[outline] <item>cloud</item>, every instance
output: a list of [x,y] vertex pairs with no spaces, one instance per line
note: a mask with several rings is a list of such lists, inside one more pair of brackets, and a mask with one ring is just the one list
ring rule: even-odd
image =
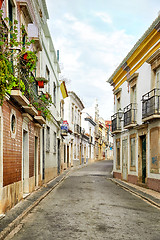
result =
[[111,18],[107,13],[101,12],[97,12],[93,14],[98,17],[104,22],[110,24],[112,23],[112,19]]
[[[135,41],[134,37],[125,33],[124,29],[118,30],[115,29],[110,32],[104,32],[85,21],[70,13],[65,13],[61,18],[55,19],[54,24],[50,24],[51,33],[54,37],[54,44],[57,49],[60,49],[60,60],[64,66],[62,73],[65,77],[71,79],[71,83],[67,87],[71,90],[75,91],[77,95],[81,98],[85,106],[89,108],[97,97],[100,110],[100,115],[106,119],[110,119],[110,116],[113,112],[113,97],[112,88],[106,82],[113,72],[129,51]],[[103,16],[104,20],[111,23],[111,19],[107,18],[107,14],[105,15],[97,13],[99,18]]]

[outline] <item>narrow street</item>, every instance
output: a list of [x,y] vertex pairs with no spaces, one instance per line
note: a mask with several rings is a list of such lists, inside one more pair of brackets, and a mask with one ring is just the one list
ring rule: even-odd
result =
[[112,168],[112,161],[101,161],[71,172],[66,179],[45,198],[21,223],[17,228],[17,233],[10,238],[15,240],[26,239],[53,239],[57,240],[61,239],[70,240],[75,239],[90,240],[95,239],[122,240],[133,240],[137,239],[146,240],[160,240],[160,212],[158,208],[153,207],[141,199],[120,187],[110,180]]

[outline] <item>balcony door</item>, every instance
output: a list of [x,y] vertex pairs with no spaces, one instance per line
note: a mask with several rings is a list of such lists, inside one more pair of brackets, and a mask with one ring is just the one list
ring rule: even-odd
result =
[[155,113],[159,114],[160,112],[160,69],[159,67],[156,71],[156,89],[154,99],[155,109]]
[[146,135],[145,135],[141,137],[142,143],[142,183],[145,183],[146,177]]
[[122,170],[123,172],[123,180],[127,180],[128,168],[128,161],[127,163],[128,159],[128,148],[127,139],[126,139],[122,141],[122,158],[123,166],[122,164],[123,168]]
[[24,195],[28,193],[29,191],[29,136],[27,131],[25,130],[23,130],[23,150],[22,167],[22,175],[23,189],[23,193]]
[[131,102],[131,103],[135,104],[137,101],[137,96],[136,83],[131,89],[131,100],[130,98]]
[[156,72],[156,88],[160,89],[160,68],[158,68]]

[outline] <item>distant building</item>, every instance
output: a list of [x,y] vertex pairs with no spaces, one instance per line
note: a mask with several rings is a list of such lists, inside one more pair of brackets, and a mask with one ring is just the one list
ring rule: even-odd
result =
[[106,152],[106,156],[107,160],[113,160],[113,141],[112,130],[111,126],[112,128],[112,124],[111,120],[107,120],[105,121],[107,136],[107,143]]
[[84,105],[80,99],[73,91],[69,91],[68,93],[68,97],[64,99],[64,120],[68,122],[68,127],[69,131],[67,136],[64,136],[64,163],[62,164],[62,168],[66,168],[72,166],[76,166],[82,163],[82,137],[81,118],[82,110],[84,109]]
[[[81,116],[82,122],[82,129],[84,129],[84,133],[83,137],[84,139],[86,135],[88,137],[88,141],[85,141],[87,142],[83,144],[83,148],[84,162],[94,162],[95,158],[95,128],[96,124],[92,117],[88,114],[84,112],[82,112],[82,118]],[[87,151],[87,155],[86,153]],[[89,157],[86,157],[87,156]]]

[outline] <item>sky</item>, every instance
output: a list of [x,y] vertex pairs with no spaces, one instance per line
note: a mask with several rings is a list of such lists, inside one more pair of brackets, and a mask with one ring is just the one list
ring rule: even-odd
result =
[[122,61],[134,45],[149,27],[158,15],[160,8],[160,0],[73,0],[46,0],[49,16],[48,23],[55,50],[59,50],[61,72],[60,79],[67,79],[67,91],[74,91],[84,104],[86,111],[94,117],[94,110],[96,98],[99,106],[99,115],[109,121],[114,112],[114,106],[113,87],[111,87],[107,81],[114,71]]

